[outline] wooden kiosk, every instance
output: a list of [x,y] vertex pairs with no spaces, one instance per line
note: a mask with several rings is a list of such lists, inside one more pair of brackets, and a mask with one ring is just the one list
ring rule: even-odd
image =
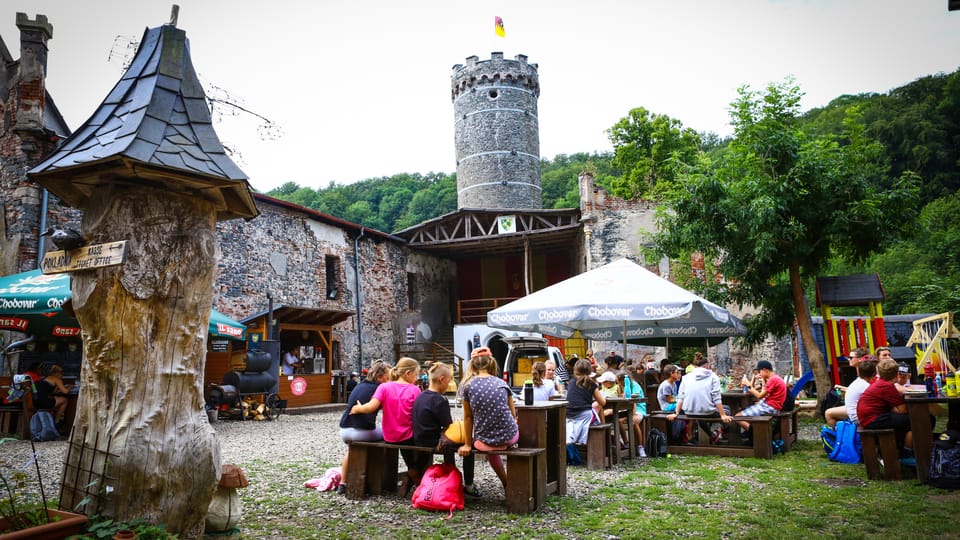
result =
[[[286,401],[289,408],[305,407],[346,401],[341,390],[346,378],[342,365],[342,353],[339,340],[334,335],[333,326],[352,316],[352,311],[325,310],[288,306],[280,306],[273,309],[272,315],[269,311],[257,313],[241,321],[248,326],[246,348],[252,350],[259,348],[259,343],[269,337],[279,341],[281,354],[291,351],[301,362],[293,375],[280,375],[278,395]],[[230,356],[232,362],[243,361],[244,352]],[[296,379],[299,389],[305,390],[299,395],[293,391],[292,384]],[[272,321],[273,328],[268,328]]]

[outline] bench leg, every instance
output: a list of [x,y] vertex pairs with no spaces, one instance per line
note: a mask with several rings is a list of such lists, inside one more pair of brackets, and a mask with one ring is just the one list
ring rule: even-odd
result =
[[610,446],[611,433],[612,429],[591,429],[588,430],[587,451],[587,464],[588,468],[597,470],[609,467],[612,456],[612,450]]
[[544,453],[533,456],[508,456],[507,463],[507,475],[506,496],[507,512],[515,514],[528,514],[542,507],[546,494],[546,457]]
[[879,436],[880,453],[884,461],[884,477],[888,480],[901,480],[901,469],[899,461],[899,453],[896,444],[895,434],[889,433]]
[[348,499],[359,500],[364,498],[365,493],[367,461],[371,448],[355,445],[349,445],[348,450],[348,464],[346,474],[346,489],[345,494]]
[[751,422],[751,428],[753,439],[753,445],[754,457],[767,459],[772,458],[772,420],[761,422]]
[[878,451],[875,435],[863,435],[861,438],[863,457],[868,479],[873,480],[877,480],[881,479],[881,475]]

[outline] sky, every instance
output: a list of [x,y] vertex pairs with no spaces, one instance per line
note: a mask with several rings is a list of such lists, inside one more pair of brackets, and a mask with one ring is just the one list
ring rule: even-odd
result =
[[[802,110],[823,106],[840,95],[888,91],[925,76],[960,68],[960,11],[947,12],[947,0],[544,0],[466,2],[451,0],[181,0],[177,26],[188,34],[193,64],[209,93],[232,101],[254,114],[217,115],[216,130],[256,189],[264,192],[290,182],[313,188],[402,173],[455,173],[454,122],[450,86],[453,66],[476,54],[483,61],[495,50],[510,58],[522,53],[539,66],[541,94],[538,103],[541,157],[550,160],[560,154],[613,151],[605,131],[638,107],[675,118],[696,131],[730,135],[729,106],[742,85],[758,90],[792,76],[805,93]],[[145,28],[168,23],[172,3],[153,0],[6,0],[0,18],[0,34],[14,58],[20,57],[15,12],[46,15],[54,28],[49,50],[47,88],[71,129],[76,129],[89,117],[123,74],[124,43],[140,39]],[[494,17],[503,18],[506,37],[494,33]],[[259,116],[275,125],[264,137]]]

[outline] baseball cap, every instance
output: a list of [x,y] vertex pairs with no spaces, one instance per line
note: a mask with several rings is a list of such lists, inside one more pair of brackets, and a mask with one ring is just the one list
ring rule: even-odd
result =
[[905,363],[902,362],[898,364],[898,372],[904,374],[909,374],[910,370],[909,366]]
[[609,382],[616,383],[617,379],[616,375],[611,371],[604,371],[597,379],[598,383]]
[[766,360],[761,360],[760,362],[759,360],[756,366],[756,370],[758,370],[767,369],[772,371],[773,369],[772,363]]

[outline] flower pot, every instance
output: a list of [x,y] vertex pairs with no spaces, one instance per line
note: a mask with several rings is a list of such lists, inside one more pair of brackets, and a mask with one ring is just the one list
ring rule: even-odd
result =
[[[0,533],[0,540],[18,540],[22,539],[41,540],[61,540],[71,535],[79,533],[82,528],[88,521],[87,516],[58,510],[48,509],[47,514],[51,520],[59,518],[59,520],[17,531],[5,533]],[[10,526],[7,518],[0,518],[0,531],[4,530]]]

